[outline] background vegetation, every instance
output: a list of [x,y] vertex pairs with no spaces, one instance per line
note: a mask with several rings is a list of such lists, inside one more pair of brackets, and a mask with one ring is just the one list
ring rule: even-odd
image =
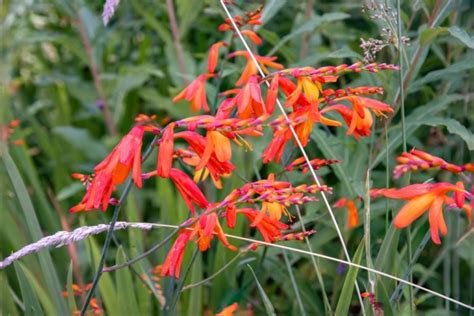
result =
[[[188,104],[172,104],[171,98],[207,66],[208,47],[225,36],[216,29],[225,16],[218,2],[209,0],[173,0],[179,32],[178,52],[165,1],[122,1],[115,16],[106,28],[101,21],[102,1],[31,0],[17,1],[2,0],[0,4],[0,82],[0,126],[14,119],[22,120],[13,137],[26,142],[22,145],[2,147],[0,169],[0,259],[44,235],[85,225],[94,225],[109,221],[111,212],[68,213],[68,209],[79,201],[84,188],[70,177],[71,172],[90,173],[93,168],[129,129],[137,113],[158,114],[158,120],[180,119],[191,115]],[[474,116],[472,71],[474,67],[472,30],[474,19],[471,1],[420,0],[401,2],[402,33],[411,40],[402,57],[404,92],[402,96],[397,72],[351,75],[342,78],[353,86],[380,85],[386,90],[383,100],[400,110],[400,96],[404,99],[407,145],[425,150],[456,164],[472,162]],[[328,297],[333,313],[342,298],[351,304],[350,312],[359,313],[358,300],[344,285],[346,268],[329,261],[317,260],[324,280],[324,289],[319,285],[310,256],[263,247],[239,258],[227,270],[206,284],[183,292],[177,306],[180,314],[199,315],[207,311],[216,312],[235,301],[258,314],[265,313],[265,305],[247,263],[251,264],[262,287],[278,314],[301,314],[293,283],[308,315],[319,315],[328,311],[322,300],[323,293]],[[360,252],[359,262],[401,277],[411,270],[414,282],[472,305],[474,301],[474,271],[473,226],[463,217],[449,212],[446,216],[450,233],[440,246],[422,241],[428,229],[427,221],[416,221],[409,233],[390,228],[391,214],[401,205],[379,200],[371,202],[371,231],[364,230],[364,220],[354,229],[343,229],[344,236],[353,257],[359,245],[369,240],[371,257]],[[317,66],[350,63],[364,59],[359,39],[379,38],[383,28],[396,29],[389,17],[371,18],[375,11],[362,9],[370,1],[299,1],[269,0],[264,2],[263,26],[256,28],[266,43],[258,49],[260,55],[276,55],[285,66],[306,65]],[[104,236],[97,236],[68,247],[46,251],[25,258],[0,272],[0,314],[66,314],[75,309],[74,299],[62,295],[73,283],[84,284],[91,282]],[[404,180],[395,181],[392,177],[395,156],[402,152],[401,116],[399,112],[386,125],[379,121],[373,137],[357,141],[344,135],[345,131],[315,130],[308,150],[312,157],[343,160],[341,164],[317,171],[336,192],[331,198],[365,196],[368,169],[371,187],[401,186]],[[97,302],[111,315],[147,313],[158,314],[161,295],[170,301],[175,280],[159,279],[160,291],[152,293],[130,269],[103,275]],[[157,180],[130,194],[121,216],[123,220],[177,224],[183,220],[185,205],[168,181]],[[404,287],[400,298],[392,305],[387,301],[397,285],[392,281],[359,271],[358,277],[365,290],[370,291],[372,280],[380,284],[376,294],[387,315],[409,311],[411,299],[420,313],[434,315],[468,311],[428,294]],[[344,258],[331,220],[322,203],[311,203],[302,208],[304,225],[318,231],[310,240],[313,251],[340,258]],[[160,228],[147,233],[132,229],[116,233],[119,246],[112,245],[106,262],[110,265],[138,255],[161,240],[169,232]],[[252,180],[281,169],[276,165],[261,165],[260,156],[271,135],[255,141],[253,151],[238,150],[234,161],[241,177]],[[198,254],[185,284],[199,281],[225,265],[235,254],[221,247],[213,247],[209,252]],[[244,182],[235,176],[224,182],[223,191],[217,191],[210,185],[203,186],[206,193],[217,200]],[[141,275],[162,262],[168,246],[133,267]],[[400,64],[397,47],[389,39],[388,44],[376,57],[376,61]],[[221,91],[237,78],[244,64],[233,61],[226,64]],[[432,178],[454,182],[451,174],[427,172],[412,175],[411,182],[418,183]],[[422,251],[413,266],[409,266],[408,252],[415,253],[418,247]],[[337,209],[336,215],[341,228],[345,225],[346,211]],[[104,102],[110,110],[109,129],[100,107]],[[217,98],[215,85],[208,84],[210,105]],[[311,182],[309,176],[288,174],[292,180]],[[259,5],[245,0],[241,7],[249,11]],[[307,249],[303,242],[290,242],[289,246]],[[395,2],[381,1],[386,6],[397,12]],[[291,160],[293,150],[288,150],[283,160]],[[359,217],[364,218],[364,209],[359,202]],[[148,161],[149,171],[154,167],[154,161]]]

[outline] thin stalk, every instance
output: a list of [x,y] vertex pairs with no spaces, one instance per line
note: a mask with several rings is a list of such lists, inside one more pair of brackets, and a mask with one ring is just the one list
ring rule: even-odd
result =
[[173,313],[176,305],[181,295],[183,286],[186,279],[197,256],[199,252],[197,246],[194,250],[192,257],[179,283],[178,284],[177,288],[175,290],[175,294],[170,306],[165,306],[164,310],[168,312],[169,312]]
[[[121,207],[124,201],[128,195],[132,187],[133,183],[133,179],[129,178],[126,183],[123,191],[120,197],[119,202],[115,207],[113,215],[106,237],[97,269],[93,280],[92,285],[87,295],[83,305],[81,309],[81,316],[84,316],[97,287],[100,279],[103,272],[103,268],[105,263],[106,256],[114,233],[114,229],[120,213]],[[142,158],[142,162],[146,160],[150,155],[152,151],[158,136],[155,136],[149,145],[144,154]]]
[[241,250],[236,255],[217,271],[205,279],[202,280],[195,283],[190,284],[183,287],[182,290],[183,291],[208,283],[210,281],[226,270],[228,268],[245,253],[245,252]]
[[81,310],[81,316],[85,315],[88,307],[97,287],[99,281],[103,271],[102,271],[104,266],[106,257],[114,231],[115,225],[118,219],[122,203],[127,196],[130,191],[133,184],[133,179],[129,178],[126,184],[123,192],[120,198],[120,202],[115,207],[113,215],[106,237],[102,251],[98,267],[93,280],[91,288],[88,293],[85,300]]
[[400,4],[400,0],[397,0],[397,35],[398,39],[399,61],[400,66],[399,75],[400,96],[401,114],[401,121],[402,135],[403,151],[405,152],[407,151],[406,136],[405,107],[404,100],[405,99],[404,90],[404,69],[403,62],[402,58],[404,50],[401,37],[402,35],[401,13]]
[[[325,289],[324,279],[323,278],[317,262],[316,263],[316,258],[312,256],[311,259],[314,268],[316,273],[317,278],[321,288],[324,303],[327,315],[333,315],[333,313],[330,302]],[[306,229],[304,225],[303,220],[300,209],[298,205],[295,205],[296,210],[298,218],[301,224],[302,231],[306,233]],[[313,252],[312,246],[310,242],[308,237],[306,235],[305,240],[306,244],[310,252]]]
[[183,80],[186,86],[189,82],[187,76],[186,66],[183,49],[181,45],[179,31],[174,7],[173,0],[166,0],[166,3],[168,14],[170,26],[172,32],[173,40],[177,56],[178,64],[181,72],[183,76]]
[[[261,77],[265,77],[265,74],[259,64],[254,54],[247,43],[240,30],[240,29],[235,22],[226,5],[225,0],[220,0],[221,5],[228,17],[234,29],[248,53],[251,59],[258,71]],[[346,258],[350,263],[351,257],[347,249],[345,241],[329,202],[325,194],[321,191],[321,196],[328,211],[335,228],[343,250]],[[314,180],[317,185],[322,185],[316,175],[315,171],[310,162],[310,160],[293,126],[289,123],[289,128],[293,137],[297,144],[308,166]],[[355,286],[358,298],[363,314],[366,315],[363,299],[362,299],[360,290],[357,280]],[[281,102],[277,98],[276,102],[286,122],[289,122],[289,118],[285,111]],[[267,81],[264,81],[268,87],[271,84]]]
[[302,316],[306,316],[306,313],[304,307],[296,281],[293,273],[291,264],[289,260],[288,255],[286,251],[283,251],[284,258],[286,265],[290,278],[293,288],[295,292],[296,299]]
[[[428,231],[425,235],[423,239],[418,246],[412,259],[408,266],[406,271],[404,274],[403,279],[406,280],[408,279],[413,268],[422,252],[431,238],[430,236],[430,232]],[[393,304],[398,300],[398,298],[402,291],[405,284],[403,283],[399,283],[396,288],[392,294],[390,298],[390,303]]]

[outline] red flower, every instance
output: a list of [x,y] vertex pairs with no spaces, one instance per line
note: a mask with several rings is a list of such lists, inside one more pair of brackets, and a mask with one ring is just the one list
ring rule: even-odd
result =
[[[243,56],[247,59],[247,63],[245,68],[241,76],[237,82],[236,81],[236,86],[239,86],[243,84],[247,83],[250,77],[257,74],[258,70],[256,65],[254,63],[248,52],[244,51],[237,51],[230,54],[229,53],[229,57]],[[276,57],[255,56],[256,59],[261,68],[262,68],[263,72],[267,74],[270,73],[266,67],[270,67],[274,69],[279,69],[277,70],[283,69],[283,65],[273,62],[278,58]]]
[[209,51],[208,60],[208,73],[214,73],[215,69],[217,65],[218,56],[219,48],[223,46],[228,46],[228,44],[224,42],[220,41],[212,45]]
[[183,99],[190,101],[192,105],[191,108],[194,111],[200,111],[202,108],[209,113],[209,109],[207,101],[205,85],[207,79],[213,77],[213,74],[201,74],[176,96],[171,100],[175,103]]
[[171,168],[170,173],[170,177],[180,194],[183,198],[186,204],[194,216],[195,212],[194,204],[203,209],[205,209],[209,204],[209,203],[204,195],[198,187],[189,176],[179,169]]
[[132,177],[137,187],[142,188],[141,167],[141,156],[142,140],[145,128],[144,126],[136,126],[128,133],[104,160],[95,167],[95,176],[87,187],[87,191],[80,204],[77,205],[70,209],[71,213],[84,210],[87,211],[100,208],[104,211],[107,209],[112,192],[116,186],[124,182],[132,170]]
[[162,277],[167,276],[172,276],[176,278],[180,278],[180,271],[186,246],[191,236],[191,231],[186,230],[182,230],[179,235],[175,242],[171,248],[161,268],[161,272],[160,273]]
[[171,122],[167,127],[162,137],[158,153],[157,166],[157,175],[161,177],[165,178],[169,177],[170,170],[172,165],[173,157],[174,140],[173,135],[174,128],[175,124]]

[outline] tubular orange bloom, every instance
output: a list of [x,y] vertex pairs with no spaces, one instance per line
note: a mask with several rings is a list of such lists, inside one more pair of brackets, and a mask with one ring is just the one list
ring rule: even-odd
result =
[[383,112],[388,112],[393,113],[393,109],[388,105],[379,101],[367,98],[356,96],[350,96],[337,99],[338,100],[349,100],[353,106],[352,110],[344,105],[340,104],[333,105],[321,110],[321,113],[325,113],[329,111],[337,111],[343,118],[349,128],[346,135],[353,135],[357,140],[362,136],[370,136],[373,119],[369,109],[370,109],[378,116],[383,115]]
[[236,312],[238,308],[238,303],[234,303],[226,307],[220,312],[216,314],[214,315],[216,316],[230,316],[234,315],[234,312]]
[[245,86],[242,88],[236,96],[234,101],[237,107],[237,116],[242,119],[253,117],[259,117],[266,114],[266,109],[261,93],[260,86],[258,83],[257,76],[250,76],[246,82]]
[[208,106],[206,94],[205,84],[207,79],[214,76],[214,74],[207,73],[209,74],[201,74],[176,96],[171,100],[175,103],[183,99],[191,102],[191,109],[194,111],[199,111],[202,109],[207,112],[210,111]]
[[94,171],[96,175],[87,187],[87,191],[80,204],[71,208],[69,212],[86,211],[102,208],[103,212],[107,209],[111,195],[116,186],[124,182],[132,170],[132,178],[137,187],[142,188],[141,165],[141,156],[142,140],[145,128],[144,126],[136,126],[126,135],[125,135],[119,143],[105,159],[95,167]]
[[[257,230],[258,230],[266,242],[273,242],[279,240],[282,236],[282,230],[285,230],[289,228],[289,226],[278,221],[272,220],[267,216],[263,216],[262,220],[256,225]],[[259,214],[259,212],[253,209],[249,208],[237,209],[237,214],[244,214],[251,224],[256,220],[255,219]]]
[[262,40],[256,33],[251,30],[245,30],[241,31],[241,33],[246,36],[256,45],[262,45],[263,41]]
[[226,42],[220,41],[211,46],[208,57],[208,73],[214,73],[215,70],[217,65],[218,56],[219,48],[223,46],[228,46],[228,44]]
[[271,161],[278,163],[283,155],[284,149],[286,144],[292,137],[291,133],[286,129],[284,130],[279,130],[274,133],[274,136],[262,154],[262,159],[263,163],[267,163]]
[[194,204],[203,209],[205,209],[209,204],[209,203],[204,195],[195,183],[182,171],[178,169],[172,168],[169,175],[186,204],[194,216],[195,212]]
[[297,83],[296,87],[293,91],[288,97],[286,103],[285,101],[285,106],[292,106],[299,100],[302,93],[304,93],[307,101],[312,105],[319,105],[319,96],[322,91],[322,87],[321,83],[317,81],[313,82],[310,77],[306,76],[302,76],[297,78]]
[[440,245],[439,231],[443,235],[447,235],[447,228],[443,216],[442,207],[445,202],[453,200],[446,195],[450,192],[454,192],[455,202],[459,208],[463,207],[464,197],[467,196],[472,197],[469,193],[464,190],[464,187],[461,182],[456,185],[444,182],[438,183],[415,184],[399,189],[380,189],[371,191],[374,197],[381,195],[390,198],[408,200],[408,203],[403,206],[394,219],[394,226],[398,228],[405,228],[429,209],[429,217],[430,231],[433,242]]
[[237,251],[237,248],[229,243],[219,222],[218,217],[216,213],[210,213],[209,215],[201,214],[199,221],[195,225],[192,233],[190,239],[197,237],[197,242],[199,250],[203,252],[210,248],[211,242],[215,234],[224,246],[233,251]]
[[268,90],[265,102],[267,113],[271,115],[273,113],[275,104],[277,100],[278,94],[279,78],[279,74],[276,74],[272,79],[270,86]]
[[169,177],[170,170],[172,166],[173,157],[174,139],[174,134],[173,134],[175,123],[170,123],[165,130],[161,139],[158,153],[157,166],[157,175],[161,177],[165,178]]
[[232,228],[234,228],[236,223],[236,208],[234,204],[232,203],[226,207],[226,211],[225,215],[226,217],[226,221],[227,227]]
[[[239,79],[236,83],[236,86],[239,86],[243,84],[247,83],[250,77],[256,75],[258,71],[256,66],[253,62],[249,55],[247,51],[237,51],[230,54],[229,53],[229,57],[242,56],[247,59],[247,63],[242,74]],[[266,74],[270,73],[267,68],[268,67],[275,69],[281,69],[285,68],[281,64],[274,62],[278,57],[274,57],[258,56],[256,54],[255,58],[264,72]]]
[[221,133],[217,131],[208,131],[206,139],[207,143],[202,156],[199,164],[196,168],[196,170],[200,170],[207,164],[213,153],[214,153],[216,157],[219,162],[225,162],[230,160],[232,155],[231,143],[229,139]]
[[344,198],[342,198],[335,202],[334,207],[339,208],[341,208],[346,207],[348,212],[347,227],[350,229],[357,227],[359,223],[359,219],[357,209],[353,200]]
[[[214,151],[210,156],[205,165],[209,171],[212,177],[215,181],[219,181],[220,176],[226,176],[230,175],[235,168],[233,164],[228,161],[219,161]],[[202,160],[204,156],[205,149],[207,145],[207,138],[204,137],[194,132],[184,131],[175,134],[175,139],[182,138],[186,140],[193,150],[200,158]]]
[[[285,168],[285,170],[290,171],[294,170],[296,168],[300,169],[302,173],[306,173],[308,170],[308,165],[304,156],[296,159]],[[340,161],[338,160],[328,160],[315,158],[309,161],[314,170],[317,170],[321,168],[321,167],[328,166],[332,164],[340,163]]]
[[180,278],[180,271],[186,246],[191,236],[191,231],[186,230],[182,230],[179,235],[175,242],[171,248],[161,268],[161,272],[160,273],[161,277],[168,276],[172,276],[176,278]]

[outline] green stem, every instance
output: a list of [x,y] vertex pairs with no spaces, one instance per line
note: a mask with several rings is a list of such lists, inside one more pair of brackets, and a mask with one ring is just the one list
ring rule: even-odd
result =
[[288,257],[287,251],[283,251],[283,253],[286,265],[290,278],[293,288],[295,292],[297,302],[299,306],[301,313],[300,315],[305,316],[307,316],[306,315],[303,303],[300,294],[292,269],[291,264]]

